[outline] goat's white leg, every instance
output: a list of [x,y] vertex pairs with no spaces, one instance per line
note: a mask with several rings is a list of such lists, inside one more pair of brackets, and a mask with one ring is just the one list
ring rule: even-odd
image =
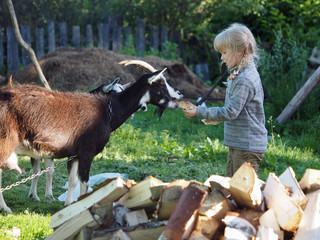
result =
[[86,194],[88,190],[89,186],[89,182],[86,182],[81,180],[80,183],[80,196]]
[[[0,193],[0,211],[4,211],[8,213],[12,213],[11,209],[7,206],[5,202],[1,191]],[[0,188],[2,188],[2,169],[0,169]]]
[[[37,177],[33,178],[32,181],[30,189],[28,196],[28,197],[33,199],[37,201],[40,201],[40,199],[37,194],[37,185],[39,177],[38,175]],[[31,158],[32,170],[33,174],[40,172],[40,159],[37,159]]]
[[[52,184],[53,178],[54,168],[51,168],[46,174],[46,183],[45,198],[46,198],[48,203],[51,203],[55,201],[54,196],[53,198],[52,188]],[[48,167],[52,167],[54,164],[54,160],[52,159],[45,159],[45,164],[46,170]]]
[[69,171],[68,184],[68,188],[67,197],[65,202],[65,206],[66,206],[70,205],[73,201],[73,197],[74,191],[76,187],[78,179],[78,172],[79,160],[75,159],[74,159],[71,164],[71,167]]

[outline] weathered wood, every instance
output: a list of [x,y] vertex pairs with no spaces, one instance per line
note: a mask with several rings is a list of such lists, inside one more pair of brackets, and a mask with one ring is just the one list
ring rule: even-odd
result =
[[182,237],[186,238],[190,237],[184,233],[191,233],[193,229],[189,227],[195,222],[196,214],[200,205],[201,205],[204,200],[207,193],[202,187],[195,184],[191,184],[186,188],[185,188],[172,214],[171,215],[166,228],[161,235],[161,240],[169,239],[172,240],[178,240],[182,239]]
[[91,236],[92,230],[91,231],[88,227],[84,227],[84,229],[83,227],[75,238],[74,240],[91,240]]
[[145,223],[148,222],[148,218],[146,213],[144,209],[140,209],[140,210],[133,211],[125,214],[124,217],[125,220],[127,224],[127,226],[133,226],[137,225],[141,223]]
[[125,222],[124,218],[125,214],[126,214],[132,211],[132,210],[129,209],[120,204],[116,204],[114,207],[114,216],[116,223],[117,223],[121,226],[125,226]]
[[163,44],[168,41],[168,30],[167,26],[163,25],[161,25],[160,30],[160,38],[161,50],[163,50],[162,47],[163,49]]
[[129,48],[130,46],[130,40],[132,40],[132,41],[134,40],[129,38],[133,38],[132,33],[132,28],[129,26],[126,27],[124,27],[123,32],[123,47],[125,48]]
[[313,191],[320,189],[320,170],[312,169],[306,169],[305,173],[301,180],[300,180],[299,184],[302,190],[306,192]]
[[38,58],[42,58],[40,57],[44,56],[44,29],[42,28],[36,28],[35,32],[36,46],[36,53]]
[[91,226],[96,224],[89,210],[85,210],[80,213],[62,225],[50,235],[45,239],[47,240],[66,239],[70,239],[78,234],[78,233],[82,228],[86,226],[91,225]]
[[264,199],[265,197],[267,207],[273,209],[279,224],[284,230],[292,232],[298,228],[300,222],[303,215],[303,211],[302,210],[289,195],[287,191],[277,176],[273,173],[269,173],[268,179],[267,179],[265,187],[263,191]]
[[169,183],[165,183],[155,186],[151,187],[150,189],[152,197],[150,198],[154,201],[158,201],[161,195],[163,190]]
[[104,236],[100,237],[96,237],[90,239],[99,240],[133,240],[121,229],[118,230],[113,232],[106,233]]
[[307,194],[308,202],[305,209],[303,217],[300,223],[299,228],[294,239],[297,240],[303,240],[307,239],[310,240],[314,240],[319,239],[320,235],[320,190],[318,190]]
[[[51,216],[51,222],[49,228],[55,228],[72,218],[76,215],[82,211],[84,211],[89,208],[96,203],[102,204],[105,202],[112,202],[116,200],[129,190],[127,188],[124,184],[124,181],[119,177],[106,184],[100,187],[92,192],[82,199],[64,208]],[[100,200],[104,200],[103,202],[99,203]]]
[[[21,31],[21,36],[22,38],[25,42],[27,44],[30,46],[31,46],[31,37],[30,26],[28,25],[23,25],[20,27]],[[23,48],[21,52],[22,56],[22,65],[25,66],[32,62],[26,50],[24,49]]]
[[9,74],[14,72],[18,70],[19,68],[19,61],[18,42],[12,28],[7,28],[6,34],[7,38],[7,64],[8,72]]
[[138,18],[136,21],[136,29],[135,36],[136,52],[137,56],[142,56],[144,53],[146,49],[145,42],[146,42],[145,37],[145,30],[146,24],[144,20]]
[[169,219],[177,204],[182,194],[184,189],[190,184],[190,182],[182,179],[178,180],[176,180],[168,184],[163,190],[160,198],[157,205],[157,210],[155,215],[156,219],[161,220],[167,220]]
[[113,202],[105,202],[107,203],[101,204],[96,203],[92,206],[91,211],[91,212],[94,216],[97,215],[99,216],[99,225],[104,225],[102,226],[106,227],[110,226],[114,219],[113,214]]
[[55,50],[56,48],[55,31],[55,25],[54,21],[50,20],[48,23],[47,27],[48,29],[48,51],[49,53]]
[[67,23],[65,22],[60,22],[59,25],[59,45],[62,46],[67,46],[68,44]]
[[231,194],[233,198],[239,206],[247,207],[252,208],[258,208],[262,203],[263,199],[261,189],[260,190],[261,185],[257,177],[256,173],[254,169],[250,164],[245,162],[234,174],[230,181],[230,188]]
[[303,102],[310,94],[320,81],[320,67],[317,68],[317,69],[305,83],[303,86],[296,94],[291,100],[281,113],[277,118],[278,123],[283,123],[289,119]]
[[149,46],[151,49],[152,47],[154,51],[159,51],[159,27],[157,26],[150,26],[149,29]]
[[290,195],[295,202],[296,204],[300,206],[302,210],[304,209],[307,202],[308,201],[305,195],[302,191],[295,177],[295,174],[292,168],[290,167],[288,167],[279,177],[280,180],[283,185],[290,187]]
[[99,38],[98,47],[101,48],[106,49],[104,50],[109,50],[110,45],[109,41],[110,35],[110,28],[109,23],[100,23],[98,27],[99,33]]
[[[4,37],[2,31],[0,31],[0,70],[2,71],[4,64],[4,52],[3,45]],[[1,29],[2,29],[1,25],[0,28]]]
[[194,230],[190,236],[189,240],[210,240],[210,238],[205,237],[201,232],[200,230]]
[[86,29],[86,47],[89,48],[94,47],[93,34],[92,26],[91,24],[87,24]]
[[151,199],[152,197],[151,191],[150,188],[157,185],[162,184],[164,183],[158,179],[151,176],[148,177],[136,185],[130,188],[130,190],[117,202],[121,204],[130,209],[137,209],[146,208],[146,210],[151,210],[155,208],[157,203]]
[[81,39],[80,30],[80,26],[72,26],[72,45],[77,48],[80,48],[81,46]]

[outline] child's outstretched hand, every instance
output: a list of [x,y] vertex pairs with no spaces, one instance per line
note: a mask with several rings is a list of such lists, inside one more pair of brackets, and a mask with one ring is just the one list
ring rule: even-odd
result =
[[190,119],[191,118],[197,117],[196,116],[197,108],[198,107],[189,102],[180,101],[179,103],[179,107],[183,110],[185,116]]

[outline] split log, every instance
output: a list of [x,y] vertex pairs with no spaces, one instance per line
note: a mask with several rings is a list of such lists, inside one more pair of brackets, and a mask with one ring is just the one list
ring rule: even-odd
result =
[[320,189],[320,170],[312,169],[306,169],[305,173],[301,180],[300,180],[299,184],[302,190],[306,192],[314,191],[318,189]]
[[187,234],[193,230],[191,226],[195,223],[196,216],[198,209],[202,203],[207,193],[203,188],[203,187],[197,184],[192,183],[186,188],[185,188],[172,214],[171,215],[166,228],[161,235],[159,239],[164,240],[170,239],[171,240],[175,240],[186,239],[188,238]]
[[165,183],[155,186],[151,187],[150,189],[152,197],[150,198],[154,201],[158,201],[160,197],[163,190],[169,183]]
[[99,216],[94,218],[99,219],[99,225],[103,225],[105,227],[109,227],[113,221],[114,220],[113,213],[113,202],[108,202],[103,204],[102,205],[97,203],[95,203],[92,207],[91,212],[95,217],[95,215]]
[[124,218],[127,224],[127,226],[133,226],[137,225],[141,223],[145,223],[148,222],[148,218],[146,213],[144,209],[140,209],[132,212],[126,213],[124,216]]
[[121,229],[119,229],[119,230],[107,233],[102,237],[99,237],[93,238],[91,239],[98,240],[133,240]]
[[46,240],[67,239],[71,239],[76,236],[81,229],[89,225],[92,227],[96,226],[97,228],[97,225],[89,210],[85,210],[60,226],[59,228],[46,238]]
[[82,228],[76,237],[75,240],[91,240],[91,236],[92,230],[91,230],[87,227],[83,228]]
[[257,235],[257,239],[262,240],[278,240],[278,235],[275,233],[274,232],[272,228],[264,226],[259,226],[258,232]]
[[105,240],[110,239],[110,235],[111,235],[115,232],[121,229],[131,240],[155,240],[159,238],[159,237],[166,227],[167,223],[167,221],[154,221],[152,222],[144,223],[134,226],[128,227],[124,227],[113,229],[107,229],[95,231],[92,234],[92,240]]
[[239,169],[234,174],[230,181],[230,187],[231,195],[236,202],[238,206],[246,207],[251,208],[259,208],[262,203],[262,199],[261,184],[257,177],[256,173],[254,169],[250,164],[245,162],[245,163],[241,165]]
[[268,209],[272,208],[273,209],[279,224],[284,230],[291,232],[295,231],[298,227],[300,222],[303,215],[303,211],[302,210],[289,195],[287,191],[277,176],[273,173],[269,173],[263,193]]
[[110,181],[112,182],[107,181],[101,185],[96,189],[92,192],[88,194],[82,199],[64,208],[51,216],[51,222],[49,228],[55,228],[72,218],[83,211],[87,210],[89,208],[93,205],[98,202],[100,205],[99,201],[104,202],[112,202],[118,199],[125,193],[129,190],[125,185],[125,182],[119,177]]
[[257,231],[253,225],[246,219],[239,214],[240,213],[232,212],[228,212],[226,216],[222,221],[226,224],[225,233],[225,239],[231,239],[244,240],[251,239],[255,236],[256,236]]
[[191,235],[189,239],[190,240],[210,240],[210,239],[206,237],[202,234],[200,230],[194,230]]
[[307,194],[308,202],[305,209],[303,217],[300,223],[299,228],[296,235],[294,239],[297,240],[305,240],[303,239],[314,240],[319,239],[320,233],[320,190],[318,190]]
[[122,205],[118,204],[117,203],[114,207],[114,216],[116,223],[120,225],[121,226],[125,226],[125,222],[124,218],[125,214],[126,214],[132,211],[133,210],[131,210],[127,208]]
[[220,220],[219,223],[215,218],[206,216],[199,215],[197,220],[194,232],[196,231],[197,232],[201,233],[202,236],[208,239],[212,239],[216,232],[219,228],[221,224]]
[[280,228],[278,221],[272,208],[271,208],[261,215],[259,219],[260,226],[262,226],[267,227],[272,229],[274,233],[278,235],[278,239],[282,239],[281,240],[284,238],[284,233]]
[[241,216],[248,220],[256,229],[258,229],[259,223],[259,219],[264,212],[257,209],[238,209],[234,211],[240,214],[240,216]]
[[159,201],[157,205],[157,209],[155,213],[155,218],[159,220],[167,220],[169,219],[177,204],[181,196],[183,191],[190,183],[190,181],[188,181],[181,179],[183,180],[176,180],[170,183],[166,186],[164,188],[160,197]]
[[157,202],[152,200],[152,194],[150,188],[159,185],[163,184],[164,183],[160,180],[151,176],[150,176],[145,179],[132,187],[130,189],[118,202],[120,204],[130,209],[131,209],[135,210],[144,208],[147,210],[146,211],[155,209]]
[[301,207],[302,211],[304,209],[307,202],[307,199],[305,195],[301,189],[295,177],[295,174],[292,168],[290,167],[288,167],[279,177],[281,183],[287,187],[291,188],[290,189],[290,195],[297,205]]

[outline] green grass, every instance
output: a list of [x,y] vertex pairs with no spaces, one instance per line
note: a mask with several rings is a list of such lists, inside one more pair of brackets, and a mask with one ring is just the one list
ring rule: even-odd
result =
[[[150,175],[158,178],[163,181],[168,182],[178,179],[193,179],[204,182],[211,174],[225,175],[226,162],[228,149],[223,144],[223,124],[212,126],[204,126],[199,119],[186,119],[181,110],[172,111],[166,110],[160,122],[153,114],[155,107],[149,106],[148,112],[137,112],[133,119],[129,119],[117,131],[113,133],[105,149],[95,157],[91,168],[90,175],[107,172],[126,173],[130,179],[139,181]],[[268,148],[257,175],[264,181],[267,177],[269,172],[274,172],[279,176],[289,165],[293,168],[299,180],[302,176],[306,168],[313,168],[320,169],[320,153],[318,142],[319,116],[304,123],[294,121],[282,126],[276,126],[270,117],[267,117],[268,121],[267,125],[270,137]],[[37,202],[27,198],[31,181],[4,192],[4,197],[8,206],[13,210],[13,214],[0,213],[0,239],[12,239],[5,236],[4,229],[10,229],[15,226],[21,229],[21,239],[43,239],[53,231],[48,228],[50,221],[50,215],[63,208],[63,203],[57,201],[52,204],[47,204],[44,198],[45,182],[45,176],[43,175],[39,178],[38,192],[41,202]],[[13,172],[3,171],[3,187],[16,182],[31,175],[31,165],[28,157],[23,157],[18,164],[26,170],[26,174],[18,175]],[[67,180],[67,173],[66,166],[62,165],[55,169],[53,188],[55,199],[64,192],[62,188]],[[42,169],[44,169],[44,163],[41,163]]]

